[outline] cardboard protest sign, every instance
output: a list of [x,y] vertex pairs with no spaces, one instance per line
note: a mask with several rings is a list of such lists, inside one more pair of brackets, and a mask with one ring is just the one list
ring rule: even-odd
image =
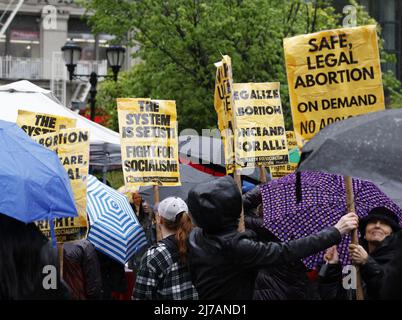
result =
[[175,101],[167,100],[160,100],[125,98],[117,99],[122,161],[124,178],[126,186],[146,186],[150,185],[169,186],[176,186],[181,185],[180,181],[178,151],[177,123],[176,106]]
[[[34,140],[47,148],[56,152],[69,177],[78,213],[78,217],[72,218],[66,218],[56,219],[54,224],[56,240],[59,243],[81,239],[85,237],[88,226],[86,211],[86,201],[87,179],[89,167],[89,131],[80,129],[68,129],[62,130],[55,133],[50,133],[33,137]],[[41,221],[37,223],[41,230],[46,236],[50,237],[50,229],[48,221]]]
[[254,167],[257,165],[267,166],[284,164],[288,164],[288,150],[286,141],[285,126],[280,97],[279,88],[280,84],[276,82],[274,83],[237,83],[233,84],[233,94],[235,105],[236,129],[235,127],[236,141],[236,165],[242,167]]
[[18,110],[18,115],[16,123],[20,127],[30,136],[35,136],[48,133],[55,132],[62,129],[74,128],[76,124],[76,120],[70,118],[59,116],[22,110]]
[[226,170],[227,174],[235,172],[235,138],[233,130],[234,126],[233,107],[234,109],[233,92],[233,81],[231,59],[229,56],[225,55],[221,61],[214,64],[217,67],[216,76],[214,98],[214,106],[217,113],[218,121],[218,127],[220,131],[224,147]]
[[288,38],[283,41],[294,129],[299,148],[308,140],[328,124],[361,114],[377,111],[384,109],[384,100],[376,26],[368,26],[330,30]]
[[[277,179],[285,176],[294,172],[297,168],[299,158],[298,155],[299,151],[297,147],[297,144],[294,132],[292,131],[286,131],[286,136],[289,153],[289,163],[287,164],[275,166],[271,166],[269,167],[272,179]],[[292,154],[296,154],[296,159],[293,159]]]

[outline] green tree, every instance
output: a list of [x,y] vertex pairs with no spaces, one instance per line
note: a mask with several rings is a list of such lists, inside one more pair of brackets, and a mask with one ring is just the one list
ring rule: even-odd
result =
[[[134,55],[143,61],[121,76],[118,83],[107,81],[100,86],[98,101],[101,106],[107,109],[111,117],[110,126],[117,131],[116,103],[114,99],[118,97],[151,97],[155,99],[176,99],[180,128],[198,129],[216,127],[216,116],[213,105],[214,84],[216,71],[214,63],[221,59],[221,54],[228,54],[232,58],[234,82],[256,82],[277,81],[281,83],[281,93],[287,127],[292,128],[282,42],[283,38],[299,34],[340,27],[341,17],[337,15],[329,0],[317,0],[313,1],[297,0],[144,0],[133,1],[112,0],[83,0],[84,5],[92,14],[89,19],[94,32],[105,32],[116,35],[116,41],[128,44],[141,43],[140,50]],[[359,6],[359,15],[368,21],[369,17]],[[396,93],[394,77],[390,75],[389,84],[393,85]]]

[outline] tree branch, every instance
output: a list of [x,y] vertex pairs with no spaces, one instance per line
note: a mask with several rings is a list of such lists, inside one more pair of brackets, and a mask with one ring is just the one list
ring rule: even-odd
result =
[[309,32],[310,26],[310,19],[309,8],[308,3],[305,4],[307,17],[306,20],[307,20],[306,23],[306,34],[310,33]]
[[[288,36],[292,29],[295,21],[296,21],[296,17],[298,12],[300,8],[300,3],[297,3],[296,6],[292,21],[290,23],[288,22],[289,24],[289,26],[287,30],[284,35],[284,38]],[[291,17],[291,15],[289,15],[289,19],[288,21],[290,21]]]
[[315,31],[316,22],[317,18],[317,13],[318,5],[317,0],[315,0],[314,3],[314,15],[312,23],[311,33]]

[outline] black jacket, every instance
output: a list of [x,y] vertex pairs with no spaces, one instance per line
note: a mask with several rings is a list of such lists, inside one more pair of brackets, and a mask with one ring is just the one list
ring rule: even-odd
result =
[[[42,275],[40,280],[35,287],[33,291],[27,294],[20,298],[20,300],[68,300],[72,299],[72,297],[70,289],[63,279],[60,278],[60,267],[57,249],[53,247],[52,243],[49,240],[42,248],[40,255],[43,266],[40,271],[41,276]],[[57,270],[57,280],[56,289],[45,289],[43,285],[43,281],[47,281],[44,279],[52,273],[46,273],[44,267],[46,266],[56,266]]]
[[156,243],[156,229],[152,222],[152,218],[149,212],[144,209],[143,202],[141,202],[138,213],[134,204],[130,204],[139,221],[145,234],[146,239],[148,244],[144,246],[133,255],[128,262],[128,267],[135,272],[137,271],[140,265],[142,257],[146,252],[150,246]]
[[99,261],[102,279],[102,300],[110,300],[113,298],[112,295],[113,292],[126,293],[128,289],[128,283],[125,274],[125,269],[124,265],[120,263],[103,253],[97,250],[97,254]]
[[262,205],[262,198],[260,188],[260,186],[257,186],[251,190],[242,195],[243,203],[243,208],[246,213],[252,210],[257,208],[261,203]]
[[256,241],[256,234],[251,231],[240,233],[234,230],[212,235],[204,233],[202,229],[196,227],[191,233],[189,239],[189,266],[192,279],[201,299],[253,299],[255,281],[258,270],[263,267],[283,265],[321,251],[340,242],[341,236],[336,228],[332,227],[302,239],[294,240],[288,243],[260,242]]
[[244,218],[245,224],[245,228],[251,230],[256,233],[256,234],[258,241],[262,241],[267,242],[272,241],[279,242],[277,238],[263,226],[263,219],[264,218],[253,215],[246,215],[245,213]]
[[309,280],[306,273],[307,271],[304,265],[300,261],[295,261],[280,266],[268,267],[259,270],[255,283],[255,287],[253,299],[256,300],[312,300],[319,299],[319,296],[314,285]]
[[[397,250],[398,250],[396,238],[397,238],[395,234],[392,235],[385,238],[381,245],[369,255],[368,261],[362,266],[360,266],[360,270],[364,295],[365,300],[375,300],[380,299],[380,294],[384,280],[386,270],[395,256]],[[355,292],[350,290],[343,289],[342,282],[342,271],[340,265],[324,265],[325,270],[321,270],[319,280],[322,285],[320,285],[320,290],[322,298],[326,300],[339,299],[353,299],[355,296]]]
[[396,252],[396,248],[395,243],[396,238],[394,234],[385,239],[379,248],[378,248],[369,255],[369,258],[366,264],[360,268],[361,272],[362,278],[366,286],[366,291],[367,299],[380,299],[380,291],[382,287],[384,279],[385,270],[394,257]]
[[392,259],[385,269],[385,272],[383,280],[383,285],[381,289],[381,293],[380,298],[389,300],[390,299],[396,300],[394,299],[402,300],[402,229],[395,235],[395,247],[396,249],[394,258]]
[[73,299],[80,300],[84,300],[89,299],[93,300],[101,298],[102,284],[102,279],[100,270],[100,266],[96,250],[94,246],[87,239],[69,242],[68,242],[63,245],[64,256],[63,257],[64,264],[63,269],[63,278],[69,286],[71,290]]
[[[259,270],[256,279],[253,300],[305,300],[318,299],[319,297],[315,287],[313,285],[309,280],[306,274],[307,270],[301,261],[296,261],[285,264],[266,267]],[[245,224],[246,228],[254,231],[257,235],[259,241],[268,242],[279,242],[279,239],[274,236],[270,231],[263,226],[263,218],[259,217],[245,216]]]

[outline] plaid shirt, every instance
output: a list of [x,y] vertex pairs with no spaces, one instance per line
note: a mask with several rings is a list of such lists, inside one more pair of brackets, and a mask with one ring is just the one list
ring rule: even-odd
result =
[[196,290],[192,283],[188,267],[179,262],[179,256],[177,252],[173,252],[165,243],[161,242],[149,248],[145,255],[143,256],[140,267],[137,274],[133,297],[134,300],[198,300],[198,295]]

